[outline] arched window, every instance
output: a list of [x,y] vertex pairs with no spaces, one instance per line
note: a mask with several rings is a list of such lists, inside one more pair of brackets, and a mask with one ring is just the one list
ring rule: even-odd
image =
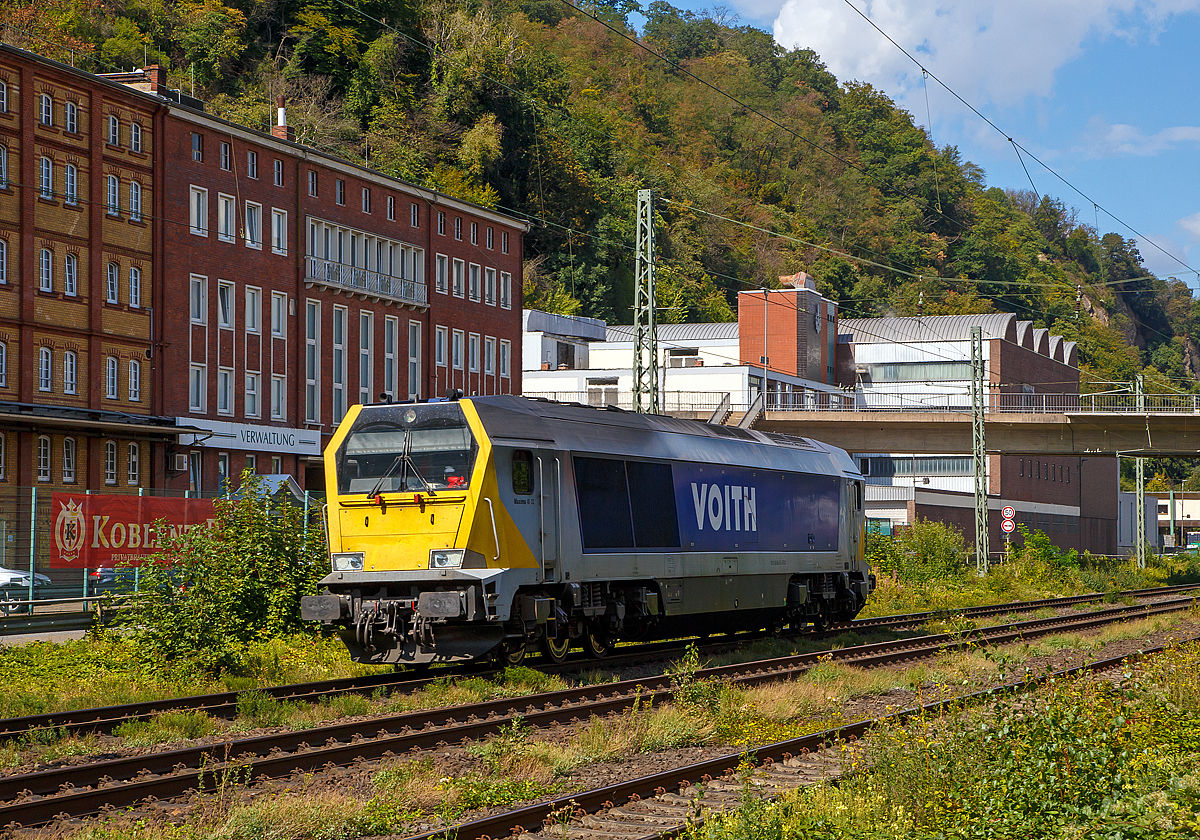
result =
[[50,392],[52,385],[52,350],[46,346],[39,349],[39,391],[46,392]]
[[62,481],[65,483],[74,483],[76,480],[76,441],[72,438],[68,437],[63,439],[62,466]]
[[135,442],[128,443],[128,464],[127,468],[128,476],[128,484],[137,486],[140,482],[140,445]]
[[44,125],[49,126],[53,126],[53,100],[49,94],[42,94],[40,98],[40,122]]
[[64,203],[75,206],[78,202],[78,177],[76,165],[66,164],[64,171]]
[[78,282],[78,256],[72,252],[65,255],[64,264],[64,291],[67,296],[74,296],[77,294]]
[[53,252],[49,249],[43,247],[40,251],[39,272],[39,290],[46,292],[53,292],[53,287],[52,265],[53,257]]
[[7,284],[7,241],[0,238],[0,284]]
[[115,215],[119,214],[119,180],[117,176],[110,174],[107,178],[107,202],[106,200],[107,212],[111,215]]
[[129,188],[129,211],[131,221],[141,221],[142,217],[141,211],[142,201],[142,193],[140,184],[135,181],[130,183]]
[[128,303],[130,307],[140,307],[141,285],[140,269],[136,267],[130,267],[129,275]]
[[77,357],[75,351],[67,351],[64,355],[64,393],[73,395],[77,393]]
[[106,298],[107,303],[115,304],[119,302],[119,267],[116,263],[110,262],[107,267]]
[[140,362],[137,360],[130,360],[128,368],[128,393],[130,402],[140,402]]
[[49,482],[51,470],[50,455],[50,437],[42,435],[38,437],[37,460],[37,480],[40,482]]
[[117,399],[118,383],[118,360],[114,357],[109,356],[106,360],[106,399]]
[[107,142],[111,145],[119,145],[119,121],[116,115],[110,115],[108,118],[108,129]]
[[6,343],[0,343],[0,387],[7,387],[7,347]]
[[67,133],[78,133],[78,108],[75,102],[67,101],[64,106],[64,128]]
[[7,188],[8,184],[7,169],[7,148],[3,146],[0,146],[0,188]]
[[132,151],[138,153],[142,152],[142,129],[139,123],[133,122],[130,127],[130,147]]
[[39,160],[40,198],[53,199],[53,164],[50,158],[43,156]]
[[114,441],[108,440],[105,444],[105,483],[111,485],[115,485],[117,480],[117,447]]
[[0,113],[7,113],[7,86],[5,82],[0,81]]

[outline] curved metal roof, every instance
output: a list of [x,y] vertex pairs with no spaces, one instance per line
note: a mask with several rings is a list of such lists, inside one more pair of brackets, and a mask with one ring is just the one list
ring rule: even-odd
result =
[[1063,357],[1064,363],[1072,367],[1078,367],[1078,354],[1077,343],[1074,341],[1064,341],[1063,346]]
[[970,341],[972,327],[981,327],[984,339],[1001,339],[1016,343],[1017,331],[1017,319],[1013,313],[986,313],[984,314],[914,317],[889,317],[865,319],[841,319],[838,323],[838,334],[850,334],[852,343]]
[[1049,330],[1045,328],[1035,328],[1033,331],[1033,348],[1039,355],[1050,356],[1049,334]]
[[[738,322],[703,322],[701,323],[666,324],[659,323],[657,327],[657,339],[664,341],[738,340]],[[633,342],[634,329],[633,325],[608,325],[606,335],[606,342]]]
[[1017,344],[1028,349],[1033,349],[1032,334],[1033,321],[1017,321]]
[[1064,362],[1063,345],[1063,336],[1051,334],[1049,340],[1049,353],[1050,357],[1059,362]]

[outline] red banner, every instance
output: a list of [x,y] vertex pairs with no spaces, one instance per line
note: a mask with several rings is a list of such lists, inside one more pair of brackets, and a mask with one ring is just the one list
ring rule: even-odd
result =
[[51,568],[104,567],[139,565],[144,557],[157,551],[159,542],[154,523],[164,519],[171,534],[194,527],[212,527],[214,516],[213,500],[116,495],[90,495],[54,492],[52,496],[52,541],[50,563]]

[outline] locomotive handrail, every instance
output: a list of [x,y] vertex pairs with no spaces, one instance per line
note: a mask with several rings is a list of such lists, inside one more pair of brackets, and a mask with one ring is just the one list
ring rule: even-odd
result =
[[500,549],[497,530],[494,513],[494,508],[490,497],[484,497],[488,505],[493,533],[494,542],[496,547],[496,553],[493,559],[494,561],[498,561],[500,556]]

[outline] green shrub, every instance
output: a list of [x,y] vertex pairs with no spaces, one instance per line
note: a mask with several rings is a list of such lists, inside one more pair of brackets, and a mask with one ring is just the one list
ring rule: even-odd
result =
[[919,519],[893,536],[882,535],[875,524],[867,532],[866,555],[869,564],[882,573],[895,575],[904,582],[927,582],[932,580],[961,578],[967,570],[968,551],[962,533],[950,525],[936,521]]

